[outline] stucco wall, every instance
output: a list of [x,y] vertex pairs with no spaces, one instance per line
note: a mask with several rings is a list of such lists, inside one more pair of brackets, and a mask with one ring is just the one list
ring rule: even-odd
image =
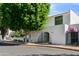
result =
[[79,22],[79,16],[71,10],[70,11],[70,24],[78,24]]
[[54,17],[49,17],[47,22],[45,26],[47,27],[54,26],[55,22],[54,24]]
[[31,33],[31,39],[28,41],[33,42],[38,42],[38,38],[39,38],[41,34],[42,33],[38,31],[34,31],[32,32]]
[[66,43],[65,36],[65,26],[63,25],[59,25],[61,26],[57,26],[53,27],[53,32],[50,32],[50,42],[53,44],[65,44]]
[[[77,26],[79,30],[79,23],[78,25],[79,21],[79,17],[72,11],[69,12],[60,14],[53,16],[49,17],[48,22],[46,24],[45,28],[42,30],[41,31],[41,32],[36,32],[32,32],[32,37],[31,35],[32,41],[33,42],[38,42],[38,37],[39,37],[41,33],[42,32],[50,32],[49,33],[49,42],[51,42],[53,44],[66,44],[66,31],[68,30],[68,26],[73,24],[77,24],[74,26]],[[63,24],[59,25],[55,25],[55,17],[57,16],[61,16],[62,14],[63,18]]]
[[65,24],[69,25],[70,23],[70,13],[69,12],[64,14],[63,15],[63,24]]
[[70,22],[70,12],[66,12],[66,13],[59,14],[54,16],[52,16],[48,18],[48,22],[47,22],[45,27],[53,26],[57,26],[55,24],[55,17],[59,16],[63,16],[63,24],[68,24],[69,26]]
[[69,25],[65,24],[64,27],[65,25],[65,33],[68,31]]
[[78,28],[79,31],[79,24],[71,24],[74,26]]
[[[66,44],[66,31],[68,30],[68,26],[70,23],[70,12],[66,12],[66,13],[59,14],[54,16],[49,17],[48,21],[45,28],[42,30],[45,32],[49,32],[50,36],[50,37],[49,40],[50,38],[49,42],[51,42],[53,44]],[[63,24],[59,25],[55,25],[55,17],[57,16],[63,16]]]

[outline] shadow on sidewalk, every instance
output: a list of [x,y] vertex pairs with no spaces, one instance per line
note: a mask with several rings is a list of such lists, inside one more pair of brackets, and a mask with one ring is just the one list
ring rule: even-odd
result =
[[29,55],[22,55],[25,56],[79,56],[79,55],[75,54],[33,54]]
[[20,42],[10,41],[1,41],[0,44],[0,46],[16,46],[24,44],[24,42]]

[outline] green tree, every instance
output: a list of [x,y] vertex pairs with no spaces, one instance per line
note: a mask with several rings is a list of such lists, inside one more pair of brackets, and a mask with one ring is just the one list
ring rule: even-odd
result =
[[0,4],[0,25],[2,37],[4,40],[4,37],[7,33],[7,28],[9,28],[9,22],[11,18],[10,19],[9,10],[10,12],[9,7],[8,5],[10,4]]
[[2,14],[1,12],[2,18],[1,24],[2,22],[1,26],[6,28],[10,28],[11,30],[15,30],[16,31],[22,29],[27,32],[32,31],[39,30],[43,29],[46,22],[48,18],[48,16],[49,8],[50,4],[42,3],[20,3],[16,4],[18,3],[11,4],[13,3],[9,3],[5,4],[1,4],[1,7],[0,7]]

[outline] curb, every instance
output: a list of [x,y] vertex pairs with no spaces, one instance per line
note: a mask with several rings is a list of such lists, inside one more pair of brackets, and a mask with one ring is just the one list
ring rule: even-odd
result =
[[63,49],[67,50],[78,51],[79,53],[79,49],[74,48],[76,49],[72,48],[66,47],[55,46],[53,45],[49,46],[51,45],[28,45],[30,44],[26,45],[27,46],[32,46],[39,47],[43,47],[54,48]]

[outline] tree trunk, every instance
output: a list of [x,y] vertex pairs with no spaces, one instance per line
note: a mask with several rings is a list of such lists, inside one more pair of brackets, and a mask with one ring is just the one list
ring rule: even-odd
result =
[[27,42],[28,44],[30,37],[31,39],[31,35],[30,32],[26,32],[25,38],[24,42]]
[[2,38],[4,41],[6,37],[5,37],[8,33],[8,29],[3,27],[2,26],[1,31]]

